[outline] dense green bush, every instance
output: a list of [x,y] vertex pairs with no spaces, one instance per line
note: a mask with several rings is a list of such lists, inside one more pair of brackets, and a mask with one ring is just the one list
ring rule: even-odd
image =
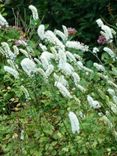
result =
[[63,0],[56,0],[52,1],[46,0],[22,0],[20,1],[16,0],[14,1],[10,0],[8,4],[6,0],[6,9],[9,13],[8,16],[8,20],[13,24],[14,22],[13,13],[11,8],[13,8],[15,13],[18,17],[19,21],[23,20],[25,21],[29,19],[29,16],[28,5],[31,4],[35,5],[38,9],[40,16],[41,19],[43,19],[44,23],[49,23],[49,25],[53,28],[61,28],[62,23],[68,27],[75,27],[78,31],[76,39],[78,38],[81,41],[88,43],[90,43],[94,40],[96,44],[97,35],[96,35],[98,31],[96,27],[95,20],[100,17],[102,17],[108,22],[111,24],[115,23],[116,20],[117,22],[117,17],[116,13],[117,9],[117,5],[115,1],[113,0]]
[[[114,36],[112,29],[108,27],[99,19],[97,23],[102,25],[100,29],[103,31],[103,34],[106,39],[106,43],[100,47],[94,47],[93,49],[79,42],[71,40],[71,36],[68,34],[68,30],[64,25],[62,31],[57,30],[51,31],[44,25],[39,23],[36,9],[32,6],[31,6],[34,13],[30,20],[30,25],[27,27],[31,29],[27,34],[26,40],[17,45],[16,39],[9,40],[3,37],[1,38],[0,51],[6,59],[1,69],[2,77],[3,75],[2,83],[9,86],[1,91],[2,98],[0,99],[4,105],[1,105],[0,110],[4,110],[4,106],[8,103],[13,104],[20,101],[11,98],[19,98],[24,103],[26,102],[25,108],[18,112],[9,114],[9,116],[4,114],[0,116],[0,120],[1,124],[0,129],[0,153],[7,156],[12,155],[21,156],[19,155],[30,156],[49,156],[47,155],[56,156],[95,156],[116,155],[117,143],[117,122],[116,124],[117,116],[117,87],[116,83],[117,79],[117,63],[116,46],[112,43]],[[86,64],[84,59],[85,54],[90,53],[96,57],[96,62],[91,61]],[[9,27],[5,28],[6,21],[1,31],[4,34]],[[97,54],[103,52],[100,59]],[[73,117],[69,117],[71,113]]]

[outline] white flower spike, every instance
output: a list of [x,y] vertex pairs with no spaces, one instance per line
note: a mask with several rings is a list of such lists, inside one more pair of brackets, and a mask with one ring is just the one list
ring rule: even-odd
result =
[[73,134],[78,133],[80,133],[80,124],[78,119],[75,113],[73,112],[69,112],[69,114],[68,114],[71,124],[72,132]]

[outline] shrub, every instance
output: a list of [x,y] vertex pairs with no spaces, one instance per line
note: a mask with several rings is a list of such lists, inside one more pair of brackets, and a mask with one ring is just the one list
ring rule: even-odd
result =
[[15,15],[19,18],[19,23],[20,25],[20,21],[24,20],[25,21],[29,20],[29,12],[27,9],[29,4],[33,4],[38,8],[39,12],[40,18],[43,19],[43,22],[49,24],[53,28],[57,28],[61,29],[61,25],[63,24],[67,26],[68,27],[74,27],[78,30],[77,37],[75,38],[81,39],[79,40],[88,44],[93,42],[96,41],[98,30],[94,21],[98,18],[103,17],[108,23],[112,24],[116,22],[116,8],[115,1],[103,0],[95,0],[97,1],[91,0],[69,0],[65,1],[61,0],[50,1],[46,0],[42,1],[42,0],[37,1],[33,0],[29,1],[28,0],[14,1],[11,0],[10,2],[11,3],[6,5],[7,10],[9,10],[8,19],[10,19],[10,22],[14,20],[13,15],[11,8],[14,8]]
[[[106,46],[104,45],[102,57],[100,60],[97,54],[101,49],[96,47],[92,49],[80,42],[70,40],[67,28],[63,25],[63,31],[56,30],[52,31],[47,29],[44,24],[40,24],[37,29],[37,34],[31,35],[33,39],[37,44],[37,46],[33,48],[28,40],[18,47],[16,45],[11,46],[6,42],[2,42],[0,48],[1,52],[7,59],[8,66],[4,65],[5,75],[9,77],[14,81],[12,86],[17,86],[18,91],[16,91],[16,95],[19,96],[23,94],[25,95],[25,100],[29,102],[29,108],[28,112],[22,113],[21,112],[22,118],[17,117],[17,122],[15,119],[16,128],[13,123],[9,130],[6,123],[5,128],[2,138],[6,135],[9,141],[5,147],[8,154],[13,155],[17,151],[19,155],[69,155],[67,156],[76,155],[98,155],[116,154],[116,147],[117,136],[116,125],[117,103],[116,66],[117,57],[115,51],[117,49],[110,49],[113,44],[113,30],[103,23],[101,19],[98,19],[97,22],[101,29],[101,33],[106,40]],[[87,53],[92,53],[97,58],[97,62],[88,62],[86,67],[83,57]],[[32,24],[34,33],[39,21],[35,19],[37,12],[35,7],[30,7],[33,14]],[[10,136],[6,134],[10,132]],[[19,146],[13,146],[17,144]],[[12,151],[8,150],[12,148]]]

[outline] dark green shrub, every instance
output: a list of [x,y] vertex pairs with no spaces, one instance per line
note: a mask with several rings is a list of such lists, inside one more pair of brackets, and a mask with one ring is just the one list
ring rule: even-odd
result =
[[116,19],[117,4],[114,0],[108,1],[110,0],[56,0],[52,1],[46,0],[38,0],[40,1],[34,0],[19,0],[21,1],[15,0],[9,0],[11,1],[6,0],[5,2],[6,6],[6,11],[7,9],[9,13],[8,15],[8,19],[11,23],[14,21],[12,8],[13,8],[15,13],[19,20],[23,20],[25,21],[29,19],[29,16],[30,12],[26,10],[28,10],[28,6],[31,4],[35,5],[38,8],[40,17],[43,21],[45,23],[49,23],[50,26],[54,28],[55,26],[59,28],[60,28],[62,24],[63,24],[69,27],[74,27],[79,30],[78,31],[78,39],[87,43],[91,43],[91,41],[93,41],[97,39],[95,35],[97,31],[96,28],[95,20],[100,17],[103,17],[106,21],[110,23],[111,20],[112,24]]

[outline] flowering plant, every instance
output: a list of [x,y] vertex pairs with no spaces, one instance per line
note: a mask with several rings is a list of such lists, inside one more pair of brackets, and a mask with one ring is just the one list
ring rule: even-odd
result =
[[[99,59],[97,54],[101,50],[95,46],[93,50],[78,41],[71,41],[69,35],[68,29],[63,25],[63,31],[55,29],[55,31],[47,30],[44,24],[40,24],[37,29],[37,34],[38,40],[34,41],[37,43],[37,49],[32,48],[29,43],[24,41],[23,47],[13,45],[12,47],[6,42],[1,42],[0,52],[6,57],[8,65],[4,65],[4,71],[10,75],[14,80],[14,85],[18,86],[20,91],[25,95],[25,100],[30,102],[30,109],[34,106],[38,115],[36,122],[39,122],[40,126],[40,137],[49,137],[52,142],[52,133],[57,137],[55,147],[58,151],[57,145],[60,144],[62,152],[57,155],[83,155],[87,154],[86,149],[92,154],[96,154],[94,147],[98,150],[100,142],[105,142],[105,135],[109,133],[109,139],[112,140],[111,135],[116,142],[117,138],[116,120],[117,108],[117,94],[116,75],[117,77],[116,68],[116,63],[117,59],[116,54],[110,47],[104,47],[103,52],[102,59]],[[114,35],[111,28],[103,24],[102,20],[98,18],[97,23],[102,28],[101,34],[103,34],[108,44],[112,44]],[[93,62],[93,66],[89,69],[85,64],[84,55],[90,52],[96,56],[98,62]],[[34,21],[38,21],[39,18],[37,10],[32,4],[29,8],[31,9]],[[62,146],[57,139],[61,141],[61,136],[65,142]],[[26,132],[22,127],[21,136]],[[44,153],[40,146],[41,155],[47,153],[47,151]],[[90,145],[89,139],[91,142],[92,138],[95,141]],[[85,145],[85,149],[80,150],[84,143]],[[50,127],[47,131],[46,123]],[[39,143],[44,141],[40,139]],[[51,148],[49,150],[52,154]],[[101,134],[102,129],[104,132]],[[25,143],[24,137],[22,137]],[[69,150],[70,154],[67,154]]]

